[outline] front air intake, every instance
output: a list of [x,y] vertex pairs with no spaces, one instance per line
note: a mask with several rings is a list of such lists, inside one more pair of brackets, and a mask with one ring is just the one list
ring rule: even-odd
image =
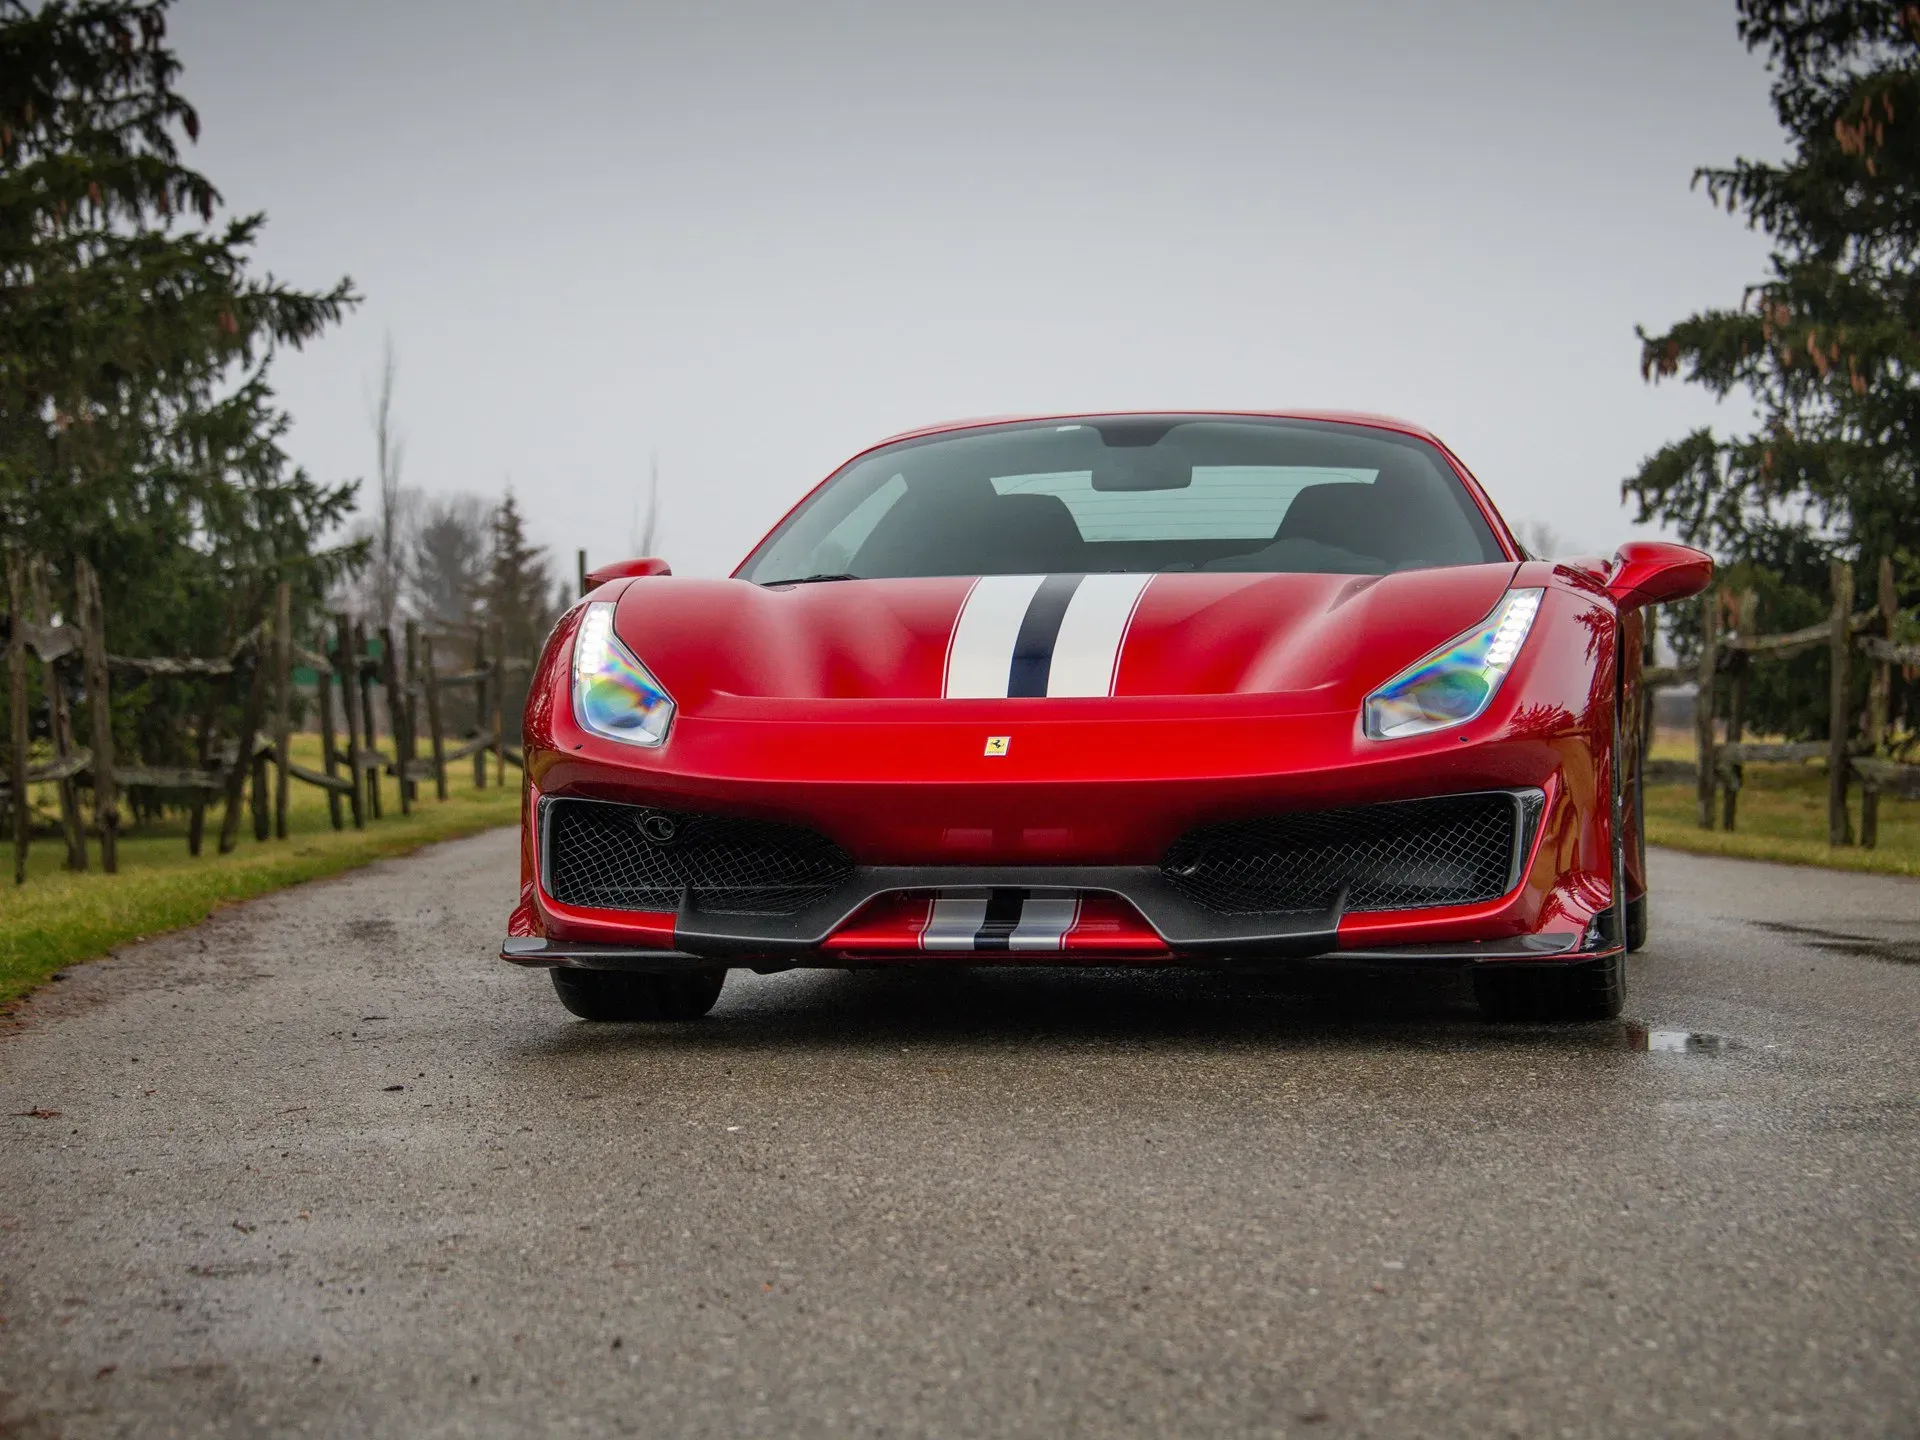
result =
[[1169,882],[1195,902],[1224,914],[1264,914],[1324,910],[1344,891],[1346,911],[1383,911],[1467,904],[1499,898],[1515,886],[1545,799],[1539,790],[1488,792],[1326,811],[1287,813],[1234,821],[1189,831],[1172,845],[1159,867]]
[[720,815],[561,797],[543,803],[544,886],[548,894],[563,904],[620,910],[677,911],[685,900],[696,910],[719,913],[790,916],[832,892],[851,875],[852,861],[826,837],[800,827]]

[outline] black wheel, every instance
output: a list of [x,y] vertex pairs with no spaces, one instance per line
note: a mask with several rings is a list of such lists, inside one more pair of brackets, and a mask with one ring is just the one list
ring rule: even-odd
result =
[[1626,967],[1624,952],[1606,958],[1560,965],[1525,964],[1489,965],[1474,972],[1475,996],[1486,1019],[1505,1022],[1580,1023],[1614,1019],[1621,1013],[1625,995]]
[[1644,894],[1628,901],[1626,929],[1628,950],[1635,953],[1643,948],[1647,940],[1649,923],[1649,898]]
[[573,1014],[589,1021],[620,1023],[693,1020],[708,1014],[718,999],[726,978],[725,969],[659,974],[555,968],[550,971],[554,987],[563,1005]]

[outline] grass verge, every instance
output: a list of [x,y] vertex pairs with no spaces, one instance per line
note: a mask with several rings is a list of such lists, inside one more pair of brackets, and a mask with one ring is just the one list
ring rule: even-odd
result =
[[[1881,798],[1877,848],[1831,847],[1827,842],[1827,781],[1823,766],[1749,765],[1737,803],[1737,827],[1733,832],[1698,828],[1696,793],[1691,785],[1649,786],[1646,791],[1648,841],[1653,844],[1703,854],[1905,876],[1920,876],[1920,802]],[[1860,793],[1853,791],[1851,810],[1856,836],[1860,818]],[[1716,801],[1716,825],[1721,815]]]
[[[422,783],[413,815],[401,818],[392,780],[382,780],[386,814],[360,830],[332,830],[324,793],[295,781],[290,794],[288,840],[254,841],[250,813],[242,814],[242,841],[228,856],[216,854],[220,810],[210,808],[204,853],[197,859],[187,853],[185,816],[173,817],[121,835],[117,876],[101,874],[97,846],[90,845],[91,870],[78,875],[64,870],[65,846],[57,839],[35,839],[25,886],[0,886],[0,1007],[7,1006],[63,967],[103,955],[121,944],[193,925],[221,906],[446,840],[518,822],[520,797],[518,772],[508,770],[506,786],[474,790],[469,762],[450,775],[449,799],[436,801],[431,782]],[[317,738],[296,736],[296,760],[319,767]]]

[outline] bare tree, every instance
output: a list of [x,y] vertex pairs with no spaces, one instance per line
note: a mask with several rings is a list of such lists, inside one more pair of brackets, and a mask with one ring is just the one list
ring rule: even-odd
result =
[[659,472],[657,451],[650,456],[649,482],[643,514],[638,497],[636,497],[634,519],[629,536],[629,554],[635,557],[649,557],[657,555],[655,545],[659,537]]
[[406,512],[411,497],[403,492],[401,478],[406,444],[394,418],[394,399],[397,382],[397,357],[391,335],[384,342],[382,368],[371,417],[376,447],[379,505],[374,532],[374,555],[368,571],[367,599],[378,625],[392,625],[398,608],[404,583],[407,557],[405,551]]

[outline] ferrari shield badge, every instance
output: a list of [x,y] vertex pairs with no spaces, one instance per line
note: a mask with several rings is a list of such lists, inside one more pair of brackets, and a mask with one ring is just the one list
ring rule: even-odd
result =
[[1010,736],[990,736],[986,738],[984,755],[990,757],[1007,756]]

